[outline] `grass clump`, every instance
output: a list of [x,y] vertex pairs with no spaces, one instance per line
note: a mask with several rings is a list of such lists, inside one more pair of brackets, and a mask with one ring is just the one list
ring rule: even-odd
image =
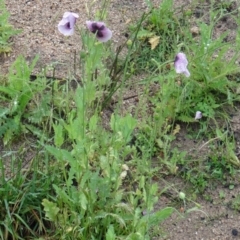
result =
[[11,52],[11,44],[9,41],[10,38],[20,32],[19,30],[14,29],[14,28],[9,22],[9,13],[6,8],[4,0],[0,0],[0,39],[0,54],[5,53],[5,54]]
[[[190,166],[185,173],[192,175],[187,180],[195,179],[193,184],[202,190],[206,188],[210,179],[215,179],[219,176],[223,177],[223,172],[231,174],[234,172],[230,166],[239,168],[239,161],[233,151],[236,147],[235,138],[225,134],[222,128],[232,129],[229,122],[230,117],[227,110],[239,101],[238,81],[239,69],[238,63],[239,55],[239,38],[237,29],[235,37],[230,40],[227,39],[228,32],[221,33],[216,39],[215,34],[217,26],[227,19],[239,23],[235,9],[230,10],[226,5],[220,5],[213,1],[206,6],[210,11],[198,16],[192,26],[189,20],[195,16],[194,5],[187,9],[173,10],[172,1],[164,1],[159,7],[152,8],[147,15],[146,19],[141,25],[137,40],[133,45],[137,57],[132,59],[131,65],[135,66],[136,72],[151,69],[149,76],[140,84],[148,84],[155,87],[154,92],[150,93],[148,97],[153,115],[150,119],[150,127],[154,132],[148,131],[147,135],[155,136],[152,142],[155,146],[154,155],[158,155],[159,162],[173,174],[177,174],[182,164]],[[197,159],[194,173],[190,174],[194,163],[186,161],[186,155],[177,150],[173,151],[171,146],[181,128],[177,128],[179,122],[187,123],[190,131],[191,125],[195,132],[190,134],[193,139],[209,138],[222,141],[221,159],[225,159],[223,164],[218,165],[214,164],[215,157],[210,157],[210,162],[215,166],[209,170],[209,162],[205,164],[204,156],[196,156],[199,161],[204,161],[203,170],[199,168],[200,164]],[[175,57],[180,52],[186,53],[188,59],[191,76],[187,78],[176,74],[171,71]],[[201,112],[203,117],[199,120],[194,118],[197,112]],[[140,141],[149,146],[149,136],[144,142],[140,133]],[[214,170],[214,175],[209,173]],[[130,29],[136,29],[135,25]],[[216,144],[213,150],[217,149]]]
[[[156,61],[160,64],[158,65],[164,64],[164,70],[165,68],[167,73],[169,70],[169,65],[165,64],[167,60],[172,58],[176,54],[177,46],[184,42],[191,40],[191,32],[186,28],[190,25],[188,23],[189,17],[182,12],[181,11],[179,15],[175,9],[174,11],[174,5],[173,0],[169,1],[165,0],[158,6],[160,7],[153,8],[151,4],[148,5],[151,9],[147,14],[137,34],[137,39],[134,43],[134,51],[132,57],[134,60],[134,66],[133,67],[136,72],[146,71],[150,72],[155,71],[159,71],[156,68]],[[131,31],[135,30],[138,26],[133,24],[129,27]]]

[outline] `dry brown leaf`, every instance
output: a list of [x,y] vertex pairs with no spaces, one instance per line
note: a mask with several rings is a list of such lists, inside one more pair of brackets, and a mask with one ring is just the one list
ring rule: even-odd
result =
[[158,36],[154,36],[149,39],[149,43],[151,44],[151,50],[154,50],[157,46],[159,43],[159,41],[160,37]]
[[126,20],[125,24],[129,24],[132,20],[130,18]]

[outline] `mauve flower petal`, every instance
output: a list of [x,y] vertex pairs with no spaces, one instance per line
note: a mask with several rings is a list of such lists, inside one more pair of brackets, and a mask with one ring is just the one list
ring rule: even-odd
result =
[[92,26],[93,22],[94,21],[86,21],[87,28],[92,32],[93,30]]
[[68,36],[73,35],[74,31],[74,26],[76,22],[76,20],[79,16],[78,14],[70,12],[65,12],[63,16],[63,19],[59,22],[58,27],[58,29],[63,35]]
[[99,37],[97,33],[97,39],[102,42],[106,42],[111,39],[112,35],[112,31],[110,29],[106,28],[99,33],[101,33],[101,37],[100,35]]
[[71,15],[71,12],[66,12],[63,14],[63,18],[68,18],[69,15]]
[[202,118],[202,112],[198,111],[197,111],[195,115],[195,120],[198,120]]
[[98,28],[104,29],[104,27],[106,27],[105,23],[103,22],[95,22]]
[[74,28],[69,28],[70,23],[68,19],[64,18],[66,19],[63,19],[59,22],[58,27],[59,32],[66,36],[68,36],[73,35],[74,31]]
[[[95,33],[97,27],[98,30],[100,28],[105,27],[105,23],[101,22],[90,21],[86,21],[87,28],[92,32]],[[94,29],[94,23],[96,25]]]
[[185,74],[186,77],[189,77],[190,75],[190,73],[187,68],[188,62],[185,54],[183,53],[178,53],[175,58],[174,64],[176,72],[177,73],[181,73]]
[[104,22],[87,21],[86,22],[87,27],[92,33],[96,34],[97,39],[102,42],[107,42],[110,38],[111,40],[112,35],[112,31],[106,27]]
[[70,24],[70,28],[73,29],[76,22],[76,18],[72,15],[69,15],[68,19]]
[[73,16],[75,18],[79,18],[79,15],[75,13],[71,12],[65,12],[63,16],[63,18],[68,18],[69,16]]

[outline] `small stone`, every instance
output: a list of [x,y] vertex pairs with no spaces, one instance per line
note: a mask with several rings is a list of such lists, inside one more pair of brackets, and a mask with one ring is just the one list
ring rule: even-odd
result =
[[190,30],[193,36],[195,36],[199,35],[200,31],[198,27],[196,26],[195,26],[190,29]]
[[196,18],[201,18],[199,17],[203,16],[203,11],[200,9],[196,9],[196,12],[195,10],[194,14]]
[[238,230],[236,229],[232,229],[232,234],[233,236],[237,236],[238,234]]

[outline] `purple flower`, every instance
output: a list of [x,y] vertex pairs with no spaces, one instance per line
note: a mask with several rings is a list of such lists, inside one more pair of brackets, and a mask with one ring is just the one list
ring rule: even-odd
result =
[[76,20],[79,16],[78,14],[70,12],[65,12],[62,19],[59,23],[58,25],[58,29],[63,35],[68,36],[73,35],[74,31],[74,26],[76,22]]
[[106,27],[104,23],[102,22],[86,21],[87,28],[93,33],[96,34],[97,39],[101,42],[107,42],[110,38],[111,40],[112,35],[112,31]]
[[195,120],[198,120],[202,118],[202,112],[198,111],[197,111],[195,115]]
[[177,73],[182,73],[187,77],[191,76],[190,75],[190,73],[187,68],[188,62],[185,54],[183,53],[178,53],[175,58],[174,64],[176,72]]

